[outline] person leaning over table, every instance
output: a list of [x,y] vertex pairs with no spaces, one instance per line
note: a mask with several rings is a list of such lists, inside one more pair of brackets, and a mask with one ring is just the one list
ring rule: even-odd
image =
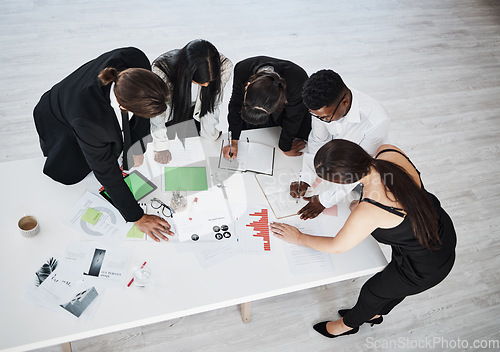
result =
[[232,93],[228,108],[228,116],[229,130],[232,134],[231,147],[231,157],[229,153],[229,144],[223,148],[223,154],[226,159],[235,159],[238,151],[238,142],[242,130],[276,126],[281,126],[281,132],[279,140],[279,148],[288,156],[302,156],[301,150],[306,146],[307,137],[311,129],[311,120],[308,112],[302,101],[302,87],[309,75],[298,65],[290,61],[263,56],[247,58],[235,65]]
[[[223,100],[223,94],[224,88],[230,78],[233,66],[231,61],[223,55],[219,53],[215,46],[206,40],[199,39],[188,42],[182,49],[174,49],[163,54],[153,61],[152,70],[164,80],[172,94],[167,103],[167,108],[165,112],[151,119],[151,131],[153,139],[154,160],[165,165],[173,158],[169,149],[169,139],[174,139],[176,134],[181,138],[199,135],[207,139],[214,141],[219,138],[221,131],[217,130],[220,111],[219,107]],[[194,119],[197,131],[188,131],[190,127],[189,123],[179,124]]]
[[[312,128],[308,138],[308,152],[304,154],[300,186],[300,191],[297,182],[292,182],[290,186],[290,193],[292,197],[297,198],[304,196],[308,188],[313,185],[316,179],[313,163],[314,155],[324,144],[333,139],[346,139],[358,144],[373,156],[380,145],[388,142],[388,134],[390,122],[389,116],[383,106],[376,100],[352,88],[347,87],[338,73],[331,70],[320,70],[312,75],[304,84],[303,95],[304,103],[308,108],[312,117]],[[344,185],[329,184],[320,194],[305,198],[310,202],[298,211],[302,219],[314,218],[320,214],[323,210],[336,204],[357,186],[356,184]]]
[[439,200],[425,189],[420,177],[420,173],[406,155],[397,147],[390,145],[381,145],[374,159],[356,143],[341,139],[334,139],[319,149],[314,158],[314,164],[317,175],[328,181],[342,184],[358,182],[364,186],[359,203],[351,213],[341,230],[333,237],[322,237],[301,233],[297,228],[285,224],[273,223],[271,229],[274,235],[290,243],[298,244],[329,253],[340,253],[345,252],[357,245],[371,234],[379,242],[392,246],[392,259],[382,272],[377,273],[362,286],[357,303],[350,309],[338,310],[341,319],[315,324],[314,329],[329,338],[356,333],[362,323],[380,324],[388,313],[407,296],[422,292],[436,285],[444,279],[451,270],[455,259],[456,233],[451,219],[441,206]]
[[[165,102],[168,96],[168,91],[164,82],[155,74],[151,72],[149,60],[143,52],[136,48],[130,47],[109,51],[86,63],[54,86],[43,95],[34,109],[34,119],[39,138],[41,148],[46,159],[43,172],[56,181],[68,185],[80,182],[92,171],[97,179],[104,187],[116,207],[127,221],[134,222],[138,229],[157,241],[161,239],[169,240],[163,233],[172,235],[168,222],[156,216],[144,214],[123,179],[122,172],[117,161],[124,147],[124,137],[130,130],[130,144],[139,145],[143,138],[149,135],[149,118],[157,115],[166,109]],[[142,164],[144,151],[142,147],[134,148],[134,163]],[[128,168],[128,153],[124,150],[124,169]],[[134,114],[129,121],[127,110]]]

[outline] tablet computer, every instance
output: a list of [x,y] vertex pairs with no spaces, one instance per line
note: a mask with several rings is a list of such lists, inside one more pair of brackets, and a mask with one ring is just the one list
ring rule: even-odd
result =
[[[124,180],[134,197],[137,202],[157,189],[157,186],[153,183],[137,170],[134,170],[124,177]],[[106,191],[103,190],[99,193],[107,200],[113,204],[111,199]]]

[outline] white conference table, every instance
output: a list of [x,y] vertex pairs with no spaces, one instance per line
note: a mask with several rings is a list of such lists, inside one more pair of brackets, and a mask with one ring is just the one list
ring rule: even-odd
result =
[[[2,209],[0,213],[1,238],[0,253],[4,267],[0,284],[2,303],[0,310],[0,350],[11,351],[21,351],[61,344],[70,348],[67,342],[239,304],[248,308],[248,302],[375,273],[384,268],[387,262],[377,243],[370,237],[346,253],[331,255],[334,269],[334,274],[319,274],[293,275],[290,271],[282,245],[278,239],[273,239],[274,249],[272,255],[240,255],[232,257],[208,268],[201,267],[192,254],[176,250],[176,242],[164,243],[123,241],[119,244],[133,250],[130,267],[147,259],[153,271],[154,289],[142,289],[135,287],[110,288],[105,291],[97,310],[90,320],[76,321],[51,310],[28,304],[23,297],[27,282],[33,279],[35,270],[54,253],[64,253],[69,241],[79,241],[81,235],[61,225],[62,218],[87,190],[96,192],[97,183],[92,174],[77,185],[65,186],[53,181],[42,173],[44,158],[0,163],[1,182],[3,186]],[[247,201],[267,206],[267,202],[252,173],[244,173],[243,178]],[[37,217],[41,230],[39,234],[31,238],[22,237],[17,228],[17,220],[26,213]],[[242,138],[249,136],[251,140],[276,146],[279,133],[278,128],[243,131]],[[215,167],[219,156],[221,139],[215,142],[201,141],[211,169]],[[286,166],[298,170],[301,166],[301,158],[288,158],[276,148],[275,168]],[[342,225],[343,219],[319,215],[334,234]],[[228,198],[236,197],[241,200],[241,190],[234,191],[227,187]]]

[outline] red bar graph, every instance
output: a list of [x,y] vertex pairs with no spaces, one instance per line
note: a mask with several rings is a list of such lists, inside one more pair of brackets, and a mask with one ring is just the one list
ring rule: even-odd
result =
[[249,215],[249,216],[260,217],[260,219],[251,223],[246,225],[253,228],[255,234],[252,235],[255,237],[262,237],[263,241],[264,251],[271,251],[270,240],[269,228],[268,221],[268,209],[263,209],[261,210]]

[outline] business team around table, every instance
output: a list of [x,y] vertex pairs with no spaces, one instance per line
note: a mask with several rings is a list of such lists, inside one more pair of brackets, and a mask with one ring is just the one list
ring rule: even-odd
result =
[[[232,91],[227,117],[232,139],[223,149],[223,156],[229,159],[237,157],[239,138],[242,130],[280,126],[279,148],[286,155],[292,157],[303,155],[303,165],[300,184],[292,183],[289,190],[292,197],[304,197],[306,190],[321,181],[328,185],[320,194],[307,198],[308,204],[298,212],[303,220],[316,217],[326,208],[332,206],[355,189],[361,193],[359,200],[352,203],[350,215],[341,230],[333,238],[301,233],[296,227],[277,222],[269,225],[276,238],[325,252],[338,253],[347,251],[371,235],[378,241],[392,246],[392,259],[385,269],[371,278],[363,285],[357,302],[352,308],[339,310],[340,319],[315,324],[313,329],[330,338],[357,333],[362,323],[380,324],[388,313],[407,296],[422,292],[441,282],[451,270],[455,257],[456,236],[452,220],[442,208],[438,199],[424,188],[419,172],[402,150],[388,144],[389,116],[378,101],[346,85],[338,74],[331,70],[320,70],[309,77],[304,69],[291,61],[258,55],[241,61],[235,65]],[[43,172],[56,181],[65,184],[76,184],[92,172],[105,189],[124,218],[156,241],[165,240],[173,234],[167,221],[158,216],[145,214],[135,200],[123,179],[122,171],[141,164],[147,143],[152,141],[155,162],[166,164],[176,157],[169,150],[169,140],[197,135],[215,142],[222,134],[217,128],[224,89],[233,71],[233,64],[208,41],[197,39],[180,48],[161,54],[151,65],[144,52],[132,47],[112,50],[86,63],[55,85],[42,96],[33,113],[41,148],[46,159]],[[118,164],[122,154],[123,165]]]

